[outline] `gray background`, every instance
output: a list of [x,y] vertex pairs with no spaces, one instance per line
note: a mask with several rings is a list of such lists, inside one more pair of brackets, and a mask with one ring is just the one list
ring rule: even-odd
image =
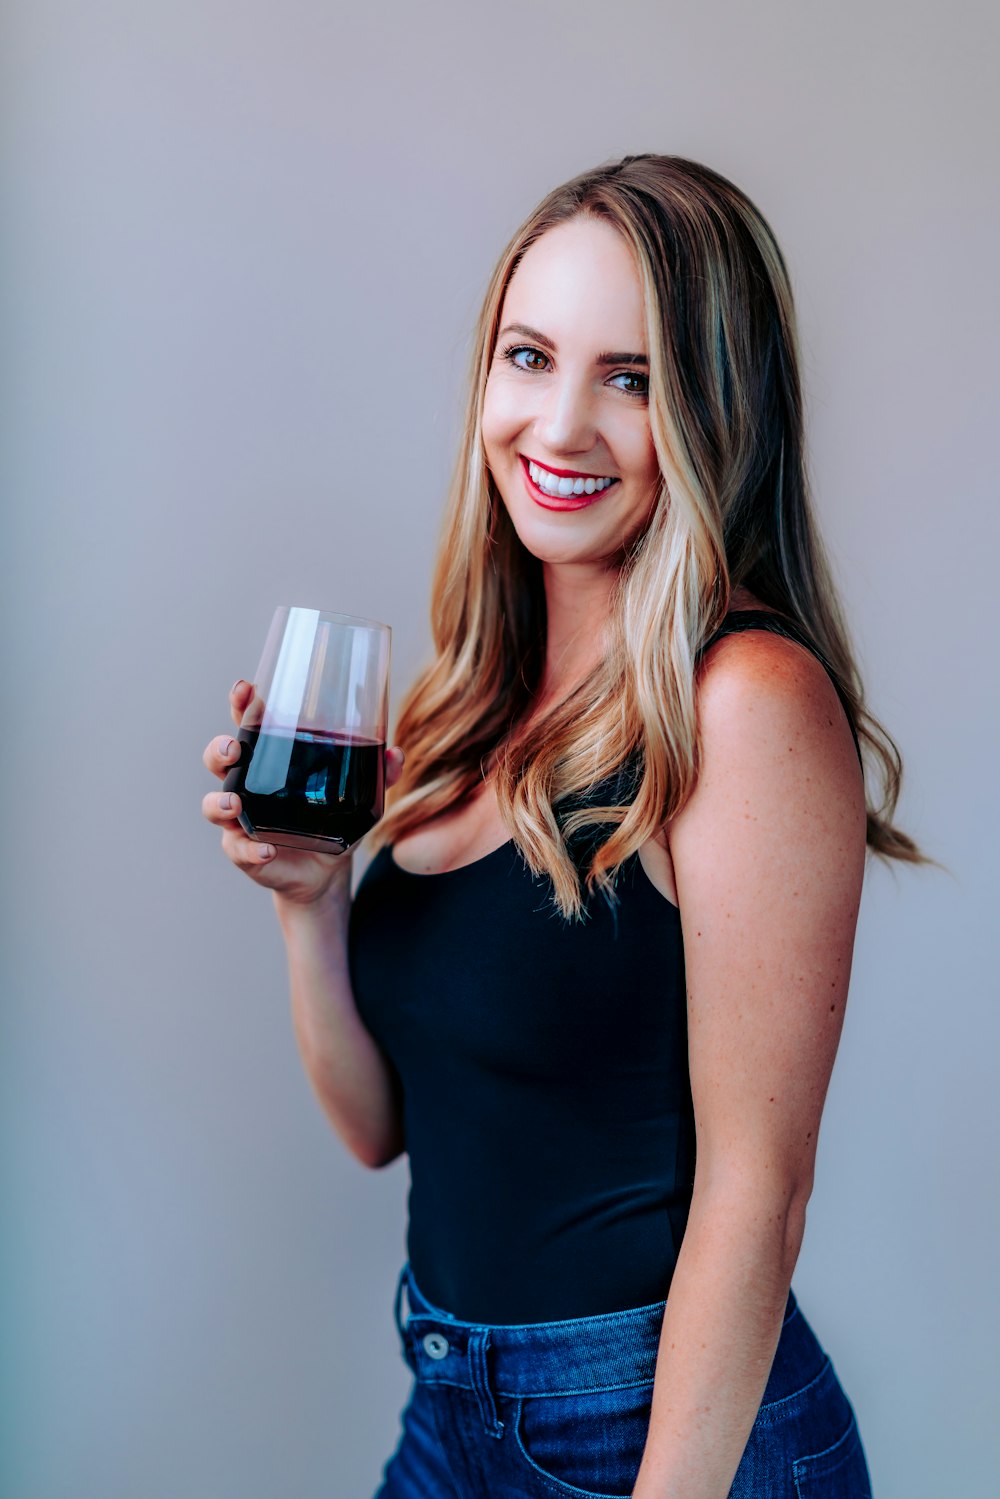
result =
[[252,672],[275,603],[306,603],[384,618],[395,627],[395,701],[426,654],[429,581],[476,307],[500,244],[546,189],[579,170],[628,151],[667,150],[705,161],[738,181],[772,219],[798,291],[818,513],[833,554],[872,704],[905,752],[901,821],[952,873],[869,870],[844,1037],[829,1099],[796,1290],[857,1405],[879,1499],[992,1494],[996,1471],[997,1009],[987,946],[996,892],[995,457],[998,224],[993,166],[996,25],[985,4],[662,4],[524,3],[358,7],[252,0],[8,0],[0,86],[5,162],[3,473],[6,506],[4,843],[2,1494],[13,1499],[366,1499],[393,1444],[408,1383],[391,1322],[391,1296],[403,1252],[406,1162],[374,1174],[353,1163],[324,1122],[298,1063],[288,1015],[283,952],[267,898],[228,866],[200,812],[203,744],[228,726],[224,695],[235,676]]

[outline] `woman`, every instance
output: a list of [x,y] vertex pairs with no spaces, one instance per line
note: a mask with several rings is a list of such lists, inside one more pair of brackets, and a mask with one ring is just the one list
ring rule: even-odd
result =
[[[387,774],[396,789],[353,904],[347,861],[259,847],[241,833],[238,796],[205,798],[231,860],[271,891],[288,948],[294,1020],[306,1070],[335,1128],[358,1159],[375,1168],[408,1151],[412,1179],[407,1259],[397,1288],[396,1323],[415,1381],[380,1499],[485,1496],[867,1496],[871,1487],[853,1407],[790,1289],[812,1183],[820,1117],[842,1025],[867,849],[919,863],[916,845],[891,824],[902,767],[894,744],[868,712],[807,499],[792,303],[785,266],[768,226],[742,193],[709,169],[680,159],[646,154],[588,172],[548,195],[508,244],[492,277],[478,326],[467,420],[433,592],[436,658],[403,703]],[[237,754],[232,741],[212,741],[205,762],[222,777]],[[882,800],[867,799],[860,740],[882,775]],[[238,723],[250,690],[238,682],[230,706]]]

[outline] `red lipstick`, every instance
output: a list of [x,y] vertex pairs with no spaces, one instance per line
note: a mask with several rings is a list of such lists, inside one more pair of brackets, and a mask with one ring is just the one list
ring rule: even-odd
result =
[[[604,490],[588,495],[553,496],[545,493],[532,480],[528,468],[528,461],[523,455],[519,455],[524,481],[530,497],[543,508],[555,511],[578,510],[589,506],[600,500],[613,491],[616,480]],[[577,478],[592,478],[601,476],[583,474],[578,472],[549,469],[547,465],[539,465],[558,477]]]

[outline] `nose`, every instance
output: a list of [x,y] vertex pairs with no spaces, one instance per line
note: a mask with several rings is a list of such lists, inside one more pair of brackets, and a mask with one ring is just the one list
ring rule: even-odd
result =
[[564,377],[549,381],[536,417],[535,430],[539,439],[551,454],[579,454],[589,452],[594,446],[597,434],[591,395],[585,381]]

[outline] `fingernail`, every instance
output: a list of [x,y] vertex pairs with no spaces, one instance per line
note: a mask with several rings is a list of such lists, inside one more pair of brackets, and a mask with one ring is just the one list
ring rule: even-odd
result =
[[235,742],[232,737],[220,742],[219,751],[220,756],[224,757],[228,757]]
[[231,809],[233,802],[233,798],[231,793],[220,793],[219,804],[222,809],[227,810]]
[[231,689],[230,688],[231,695],[236,693],[240,689],[245,687],[248,685],[245,679],[240,678],[235,681]]
[[261,859],[268,859],[273,857],[276,851],[273,845],[267,844],[261,845]]

